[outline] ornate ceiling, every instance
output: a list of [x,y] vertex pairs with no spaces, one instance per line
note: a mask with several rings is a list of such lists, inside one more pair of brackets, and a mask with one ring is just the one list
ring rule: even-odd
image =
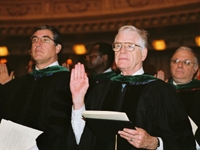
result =
[[[78,43],[82,43],[87,46],[96,41],[105,41],[112,42],[116,33],[118,28],[126,24],[131,24],[137,27],[145,29],[150,33],[149,40],[150,41],[163,38],[167,43],[168,49],[180,46],[181,45],[196,46],[194,40],[195,36],[200,35],[200,0],[181,0],[177,1],[173,0],[50,0],[22,0],[18,1],[14,0],[0,0],[0,45],[5,45],[9,47],[10,54],[27,54],[29,47],[29,39],[35,27],[45,24],[52,25],[58,28],[63,35],[64,45],[64,53],[72,53],[72,45]],[[152,49],[151,44],[148,48]]]

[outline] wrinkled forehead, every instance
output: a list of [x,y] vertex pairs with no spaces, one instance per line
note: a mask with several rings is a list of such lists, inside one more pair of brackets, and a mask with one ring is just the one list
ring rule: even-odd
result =
[[141,39],[140,35],[135,31],[125,30],[126,31],[122,31],[118,32],[118,33],[115,38],[115,41],[113,42],[134,42],[132,43],[137,42],[139,42]]
[[48,36],[52,38],[53,36],[53,35],[52,31],[47,29],[42,29],[44,30],[38,30],[31,36],[43,37],[44,36]]
[[194,61],[195,59],[194,54],[190,51],[182,49],[180,50],[179,50],[173,54],[175,55],[172,56],[172,59],[189,60],[190,60]]

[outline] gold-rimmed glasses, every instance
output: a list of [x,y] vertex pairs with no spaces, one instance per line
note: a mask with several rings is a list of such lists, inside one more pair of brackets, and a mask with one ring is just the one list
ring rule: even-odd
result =
[[172,59],[171,62],[173,65],[177,65],[177,64],[181,63],[186,66],[190,66],[192,64],[198,64],[194,62],[189,61],[191,60],[186,60],[182,61],[178,59]]
[[122,47],[126,48],[124,49],[130,52],[135,50],[135,46],[142,47],[138,45],[133,43],[117,43],[117,42],[112,45],[113,50],[117,52],[121,50]]
[[30,40],[31,40],[32,43],[35,43],[39,41],[39,40],[43,43],[49,43],[51,41],[55,41],[53,39],[48,36],[44,36],[40,38],[36,36],[32,36]]

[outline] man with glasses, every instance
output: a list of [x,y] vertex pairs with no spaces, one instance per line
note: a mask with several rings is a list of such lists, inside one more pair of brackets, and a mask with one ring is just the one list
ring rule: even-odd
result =
[[[185,46],[182,46],[177,49],[171,58],[170,67],[172,77],[168,80],[168,83],[172,84],[176,88],[177,94],[183,103],[191,122],[196,141],[196,146],[198,150],[200,150],[200,131],[198,127],[200,126],[200,81],[195,79],[194,80],[195,74],[198,70],[198,61],[196,53],[190,48]],[[157,75],[157,77],[163,80],[164,80],[164,72],[159,71]]]
[[[88,87],[88,82],[83,65],[79,63],[72,70],[70,83],[70,87],[72,94],[73,101],[72,118],[72,125],[78,147],[79,150],[113,150],[115,149],[120,150],[155,149],[159,150],[163,149],[168,150],[195,150],[195,142],[190,123],[185,111],[176,98],[176,94],[173,86],[149,75],[145,75],[143,69],[142,64],[147,55],[147,32],[143,30],[138,29],[131,25],[127,25],[120,28],[114,40],[113,49],[115,53],[115,61],[117,66],[121,72],[118,76],[112,77],[110,81],[97,85],[84,102],[84,97]],[[130,120],[135,125],[135,129],[132,129],[124,127],[120,132],[119,130],[116,138],[114,134],[112,139],[101,138],[98,134],[94,133],[88,125],[82,118],[81,112],[85,110],[101,110],[125,112]]]
[[58,64],[58,53],[62,50],[61,36],[59,32],[54,28],[46,25],[37,28],[33,34],[30,39],[31,45],[30,53],[35,63],[35,68],[29,73],[21,77],[16,78],[5,84],[1,86],[0,97],[0,117],[7,120],[10,120],[19,124],[24,125],[44,132],[36,139],[36,145],[31,149],[52,150],[65,150],[67,141],[66,140],[68,127],[70,126],[71,114],[71,108],[72,104],[70,91],[69,86],[70,73],[67,69],[63,67]]

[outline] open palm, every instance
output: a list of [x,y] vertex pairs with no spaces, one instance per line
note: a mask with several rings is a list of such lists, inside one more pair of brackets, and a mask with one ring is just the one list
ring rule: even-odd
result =
[[86,93],[89,86],[88,79],[87,74],[86,76],[85,70],[83,64],[79,63],[78,64],[77,63],[73,69],[72,68],[71,75],[70,84],[70,88],[72,95],[72,97],[74,105],[79,104],[84,104],[84,97]]

